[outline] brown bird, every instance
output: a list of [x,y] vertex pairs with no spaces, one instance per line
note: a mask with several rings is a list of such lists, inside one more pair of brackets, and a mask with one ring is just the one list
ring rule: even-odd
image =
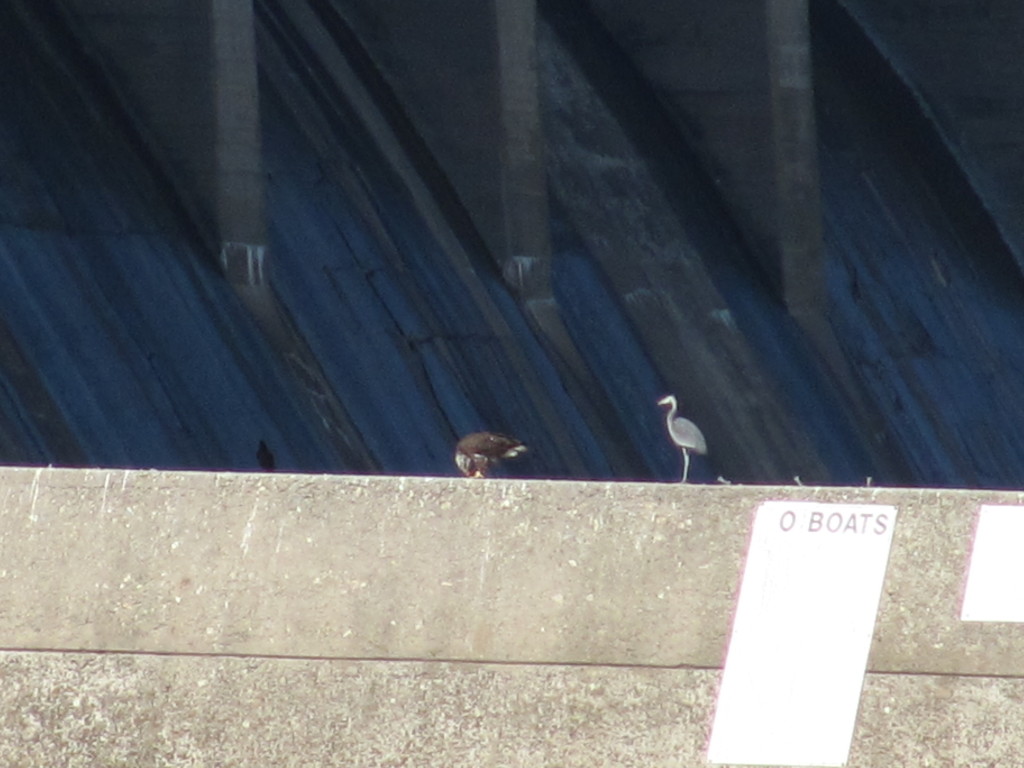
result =
[[496,433],[486,431],[473,433],[465,436],[457,444],[455,454],[455,462],[460,471],[467,477],[484,478],[492,466],[496,465],[500,460],[514,458],[527,451],[527,446],[517,439]]

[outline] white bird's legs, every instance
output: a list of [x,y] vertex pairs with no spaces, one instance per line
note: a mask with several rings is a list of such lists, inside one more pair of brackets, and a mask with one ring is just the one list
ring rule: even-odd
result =
[[683,472],[681,480],[682,484],[687,482],[689,461],[689,453],[684,447],[681,451],[683,458]]

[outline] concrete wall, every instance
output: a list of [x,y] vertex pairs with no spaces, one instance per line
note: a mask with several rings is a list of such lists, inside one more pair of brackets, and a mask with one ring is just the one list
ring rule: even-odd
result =
[[1020,493],[788,487],[780,488],[340,476],[257,475],[106,470],[7,469],[0,472],[0,644],[3,675],[0,756],[7,765],[150,765],[702,766],[752,512],[766,498],[896,504],[900,511],[849,765],[1012,763],[1020,751],[1024,668],[1024,637],[1007,625],[959,622],[959,603],[974,518],[980,502],[1021,503]]

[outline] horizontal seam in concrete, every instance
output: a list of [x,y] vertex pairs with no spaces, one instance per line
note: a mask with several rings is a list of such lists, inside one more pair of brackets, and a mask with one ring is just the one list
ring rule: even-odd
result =
[[333,661],[379,663],[435,663],[483,666],[564,667],[644,669],[665,670],[719,670],[721,667],[685,664],[657,664],[565,661],[488,660],[482,659],[424,657],[394,657],[340,656],[223,652],[120,650],[67,648],[11,647],[0,647],[0,653],[16,653],[50,655],[133,656],[162,657],[247,659],[301,661]]
[[[2,647],[0,653],[17,653],[47,655],[127,656],[232,659],[280,660],[285,661],[329,661],[371,663],[422,663],[458,664],[465,666],[544,667],[602,668],[615,669],[720,671],[722,667],[688,664],[659,664],[559,661],[524,661],[423,657],[365,657],[252,653],[124,650],[102,650],[90,649]],[[1000,679],[1024,679],[1024,675],[982,673],[978,672],[922,671],[908,671],[885,669],[867,669],[865,674],[880,676]]]
[[[249,653],[104,650],[64,648],[29,648],[5,647],[0,649],[0,653],[16,653],[46,655],[72,655],[144,657],[162,657],[190,659],[239,659],[370,663],[421,664],[433,663],[465,666],[536,667],[656,670],[663,671],[721,671],[721,667],[683,664],[676,665],[660,664],[536,661],[483,660],[475,659],[406,657],[365,657],[288,655]],[[873,676],[991,679],[1024,679],[1024,675],[937,671],[905,671],[882,669],[868,669],[865,674]]]
[[867,669],[866,675],[879,675],[910,677],[966,678],[993,679],[1024,679],[1024,675],[1018,674],[1005,674],[974,672],[946,671],[915,671],[880,669]]

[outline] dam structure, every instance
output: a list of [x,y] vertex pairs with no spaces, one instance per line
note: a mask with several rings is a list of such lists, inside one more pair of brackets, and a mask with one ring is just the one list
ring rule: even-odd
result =
[[[897,510],[847,765],[1014,763],[1019,753],[1020,652],[1013,623],[962,618],[973,539],[987,509],[1019,506],[1024,475],[1024,119],[1020,46],[1024,9],[1009,0],[894,4],[877,0],[521,0],[430,3],[332,0],[8,0],[0,5],[0,486],[0,663],[6,680],[0,763],[15,765],[705,766],[738,598],[759,514],[775,504],[878,505]],[[529,449],[484,480],[459,478],[453,454],[461,436],[485,430],[512,435]],[[691,454],[687,477],[657,401],[671,394],[706,439],[706,455]]]

